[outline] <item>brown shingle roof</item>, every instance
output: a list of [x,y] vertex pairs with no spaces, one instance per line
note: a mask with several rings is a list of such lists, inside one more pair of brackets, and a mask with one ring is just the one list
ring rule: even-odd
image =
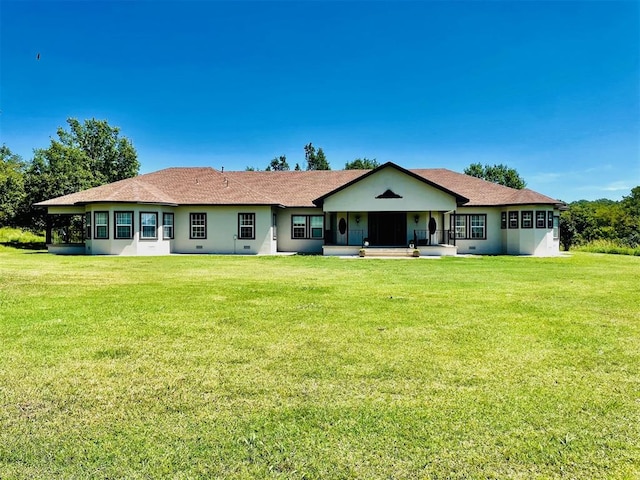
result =
[[[179,167],[166,169],[40,202],[37,206],[65,206],[104,202],[148,203],[175,205],[280,205],[288,207],[315,207],[313,201],[371,171],[367,170],[302,171],[239,171],[221,172],[208,167]],[[485,206],[529,204],[555,204],[560,202],[528,189],[516,190],[445,169],[411,169],[410,172],[459,196],[468,198],[467,206]]]

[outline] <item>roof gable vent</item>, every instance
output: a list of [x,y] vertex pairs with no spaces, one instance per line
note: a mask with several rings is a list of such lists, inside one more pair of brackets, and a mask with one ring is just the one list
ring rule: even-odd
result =
[[402,196],[397,194],[390,189],[387,189],[385,192],[375,197],[377,199],[392,199],[403,198]]

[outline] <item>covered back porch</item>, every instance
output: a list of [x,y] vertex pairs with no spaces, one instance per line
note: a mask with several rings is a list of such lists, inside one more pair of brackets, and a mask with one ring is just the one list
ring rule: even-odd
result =
[[371,256],[379,254],[383,256],[439,255],[456,255],[455,237],[449,227],[449,218],[452,212],[440,211],[400,211],[396,212],[380,211],[369,212],[326,212],[326,221],[325,242],[323,248],[323,255],[356,255],[364,248]]

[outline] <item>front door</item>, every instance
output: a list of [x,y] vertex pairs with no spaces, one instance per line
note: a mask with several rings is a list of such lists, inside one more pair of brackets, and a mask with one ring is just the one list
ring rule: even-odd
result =
[[370,212],[368,215],[368,232],[370,245],[375,246],[405,246],[407,242],[406,233],[406,213],[402,212]]

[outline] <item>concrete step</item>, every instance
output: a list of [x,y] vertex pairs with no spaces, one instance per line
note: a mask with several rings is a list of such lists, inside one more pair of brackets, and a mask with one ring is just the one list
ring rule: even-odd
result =
[[364,256],[369,257],[412,257],[413,255],[414,249],[403,247],[398,248],[386,247],[367,247],[360,250],[364,250]]

